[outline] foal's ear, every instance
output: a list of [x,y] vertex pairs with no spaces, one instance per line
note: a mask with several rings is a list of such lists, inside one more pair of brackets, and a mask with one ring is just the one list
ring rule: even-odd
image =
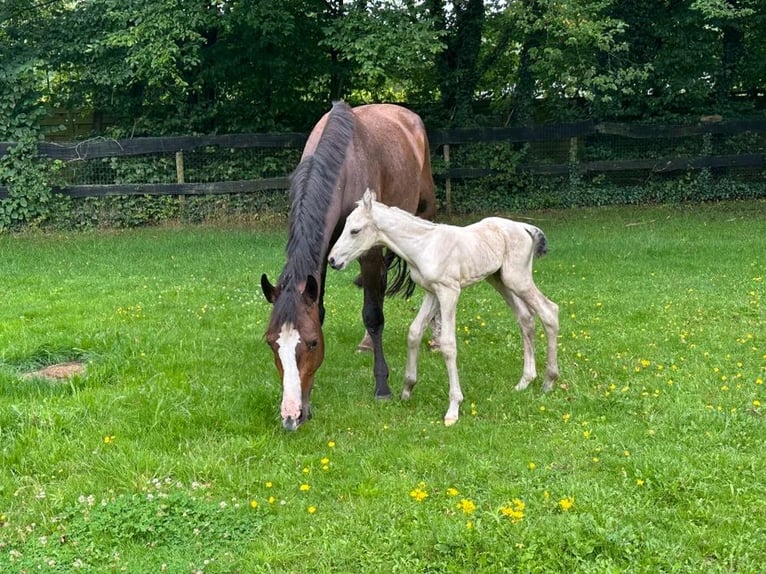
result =
[[375,192],[369,188],[367,188],[362,198],[364,207],[367,209],[371,209],[372,203],[376,198]]
[[317,281],[313,275],[308,275],[305,287],[302,294],[304,301],[308,304],[314,304],[318,300],[319,294],[319,290]]
[[267,301],[273,304],[276,300],[278,295],[278,291],[269,281],[266,274],[264,273],[261,278],[261,287],[264,295]]

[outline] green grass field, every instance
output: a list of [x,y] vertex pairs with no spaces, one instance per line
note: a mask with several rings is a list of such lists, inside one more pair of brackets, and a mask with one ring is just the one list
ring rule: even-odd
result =
[[[363,332],[360,319],[361,294],[351,283],[356,270],[328,275],[326,333],[327,355],[312,396],[315,418],[294,433],[283,432],[279,419],[280,384],[262,336],[270,309],[258,287],[262,271],[273,279],[282,268],[285,234],[281,225],[170,227],[87,233],[28,233],[0,238],[0,572],[256,573],[265,572],[414,572],[763,573],[766,536],[766,201],[692,206],[584,209],[526,214],[547,233],[552,252],[536,263],[536,283],[561,309],[559,388],[544,396],[537,381],[523,394],[512,391],[521,373],[521,342],[513,317],[490,287],[480,285],[463,292],[458,315],[458,361],[465,400],[458,425],[443,427],[448,385],[441,355],[422,353],[419,383],[410,401],[375,402],[370,356],[353,351]],[[418,291],[411,301],[388,300],[385,339],[394,392],[401,390],[407,327],[421,299]],[[65,383],[23,376],[41,366],[71,360],[85,362],[87,371]]]

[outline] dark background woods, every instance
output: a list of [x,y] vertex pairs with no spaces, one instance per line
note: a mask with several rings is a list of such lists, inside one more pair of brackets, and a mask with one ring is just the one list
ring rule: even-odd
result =
[[[589,121],[673,125],[693,125],[762,119],[766,73],[766,6],[758,0],[635,1],[597,0],[523,0],[513,1],[373,0],[369,1],[259,0],[250,2],[186,0],[96,0],[73,2],[58,0],[5,0],[0,10],[0,141],[15,142],[0,160],[0,185],[9,189],[0,209],[0,228],[45,216],[54,170],[60,175],[73,167],[39,160],[37,143],[40,139],[81,140],[96,136],[118,139],[170,135],[199,135],[307,131],[335,98],[343,98],[354,104],[389,100],[418,110],[431,130],[488,126],[529,126]],[[516,141],[499,149],[491,144],[468,153],[477,169],[506,169],[527,163],[530,147]],[[551,163],[582,159],[599,161],[627,159],[603,136],[587,147],[563,138]],[[673,156],[729,154],[732,146],[714,134],[693,144],[695,150],[675,149]],[[763,154],[763,134],[746,130],[735,139],[736,153]],[[151,160],[129,171],[147,173],[143,181],[153,181]],[[579,186],[590,181],[575,170],[567,180]],[[654,150],[652,157],[665,158],[668,150]],[[516,176],[512,186],[524,184]]]
[[[570,121],[574,119],[689,122],[703,115],[744,115],[758,111],[766,84],[766,6],[758,0],[632,1],[481,0],[443,1],[258,0],[250,2],[187,0],[93,0],[75,3],[59,0],[4,0],[0,17],[1,90],[4,115],[28,114],[39,106],[92,114],[94,131],[120,136],[308,130],[333,99],[344,98],[351,102],[398,101],[419,109],[431,126],[508,125]],[[15,139],[6,124],[0,128],[1,140]]]

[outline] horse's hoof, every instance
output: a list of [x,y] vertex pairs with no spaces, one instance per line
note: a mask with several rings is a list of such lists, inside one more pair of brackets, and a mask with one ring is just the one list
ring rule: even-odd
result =
[[367,352],[373,350],[373,344],[372,339],[369,333],[365,333],[365,335],[356,348],[357,352]]
[[459,420],[456,418],[445,418],[444,421],[444,425],[447,426],[453,426]]
[[392,400],[392,396],[391,393],[387,393],[389,394],[380,395],[376,394],[375,399],[379,401],[388,401]]

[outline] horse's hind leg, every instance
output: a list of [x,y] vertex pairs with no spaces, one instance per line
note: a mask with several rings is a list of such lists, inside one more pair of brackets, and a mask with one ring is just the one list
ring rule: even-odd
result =
[[526,305],[535,314],[539,317],[543,325],[547,340],[546,371],[543,386],[543,391],[548,392],[552,390],[559,373],[557,358],[559,323],[559,309],[557,305],[542,294],[533,284],[526,292],[516,294]]
[[504,285],[498,275],[493,275],[486,280],[497,290],[512,310],[520,328],[523,346],[523,372],[520,380],[514,389],[518,391],[525,390],[536,377],[535,346],[534,336],[535,326],[535,317],[524,301],[519,298],[508,288]]
[[386,399],[391,398],[391,392],[388,383],[389,369],[383,352],[382,337],[384,325],[383,304],[385,289],[385,271],[382,249],[373,248],[360,258],[362,281],[364,292],[364,303],[362,313],[364,325],[371,339],[374,358],[375,398]]
[[421,341],[427,325],[438,311],[438,301],[432,293],[426,292],[419,311],[409,328],[407,340],[408,349],[405,373],[405,380],[401,396],[403,400],[409,399],[413,388],[417,381],[417,367],[418,355]]

